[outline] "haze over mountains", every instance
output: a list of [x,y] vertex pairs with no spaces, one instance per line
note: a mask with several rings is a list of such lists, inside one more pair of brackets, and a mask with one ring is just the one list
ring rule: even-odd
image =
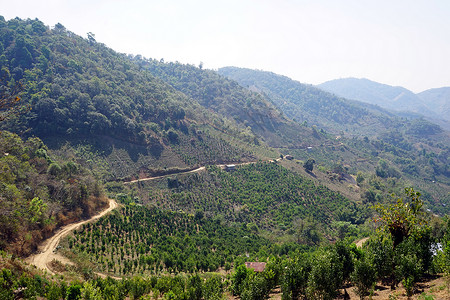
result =
[[431,120],[438,122],[448,130],[450,123],[450,87],[445,87],[427,90],[417,94],[405,88],[392,86],[372,81],[364,78],[360,79],[356,78],[345,78],[328,81],[317,86],[322,89],[348,99],[352,99],[376,105],[386,109],[403,112],[410,112],[422,115]]

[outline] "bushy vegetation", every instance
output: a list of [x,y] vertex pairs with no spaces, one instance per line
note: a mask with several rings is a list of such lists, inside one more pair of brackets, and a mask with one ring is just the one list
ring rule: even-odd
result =
[[332,191],[321,185],[317,185],[310,180],[286,169],[276,163],[270,162],[258,162],[258,163],[239,166],[235,171],[227,172],[215,166],[208,167],[206,172],[201,172],[187,176],[180,176],[168,186],[167,178],[160,183],[151,182],[142,182],[137,185],[137,193],[142,202],[176,210],[180,209],[193,213],[197,210],[203,211],[208,217],[222,219],[228,223],[255,224],[254,230],[281,230],[282,235],[289,233],[304,237],[307,243],[317,243],[318,239],[313,237],[312,231],[316,230],[311,222],[327,228],[331,227],[332,221],[342,221],[357,224],[364,223],[368,215],[366,209],[351,202],[340,194]]
[[30,138],[24,141],[18,136],[3,130],[0,134],[0,228],[0,249],[6,249],[20,255],[28,254],[33,251],[41,240],[53,232],[55,228],[76,220],[87,217],[106,204],[101,186],[95,178],[73,161],[60,162],[50,155],[47,148],[39,138]]
[[218,220],[207,219],[199,210],[195,215],[177,212],[163,211],[156,208],[148,208],[139,205],[129,204],[123,210],[108,216],[93,225],[86,225],[75,232],[73,237],[69,237],[67,243],[68,248],[76,254],[87,253],[93,265],[101,272],[120,275],[145,274],[157,274],[162,271],[169,272],[179,272],[216,271],[219,267],[229,268],[236,259],[254,259],[258,258],[263,259],[270,254],[280,255],[286,248],[280,247],[257,235],[248,226],[231,227],[222,225]]

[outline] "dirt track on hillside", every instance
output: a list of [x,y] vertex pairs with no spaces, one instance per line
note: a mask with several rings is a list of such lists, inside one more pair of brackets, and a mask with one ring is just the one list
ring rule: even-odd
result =
[[[176,175],[184,174],[195,173],[205,170],[206,168],[207,167],[203,166],[196,169],[188,171],[183,171],[169,174],[152,177],[142,178],[134,180],[122,182],[125,184],[138,183],[136,182],[146,181],[164,178]],[[251,164],[258,163],[254,161],[250,162],[236,163],[234,165],[238,166]],[[220,164],[215,166],[223,169],[224,168],[230,164]],[[276,159],[276,161],[282,160],[281,159],[281,158]],[[272,161],[274,160],[270,160],[268,161]]]
[[25,260],[38,268],[45,270],[50,273],[55,274],[48,268],[48,264],[56,257],[59,261],[61,256],[56,255],[53,251],[55,250],[61,239],[74,230],[80,226],[87,223],[102,217],[117,207],[118,205],[116,201],[112,199],[109,199],[109,208],[90,218],[90,219],[67,225],[58,230],[53,236],[42,242],[38,249],[38,253],[30,256]]
[[144,178],[130,181],[124,182],[124,184],[129,184],[138,182],[142,181],[146,181],[158,179],[168,177],[175,175],[182,174],[194,173],[199,172],[206,169],[205,168],[204,166],[203,166],[196,169],[188,171],[183,171],[181,172],[168,174],[159,176],[151,177]]

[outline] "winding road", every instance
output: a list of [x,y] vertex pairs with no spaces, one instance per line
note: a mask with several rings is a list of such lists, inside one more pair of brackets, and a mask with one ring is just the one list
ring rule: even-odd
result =
[[38,253],[30,256],[25,260],[38,268],[45,270],[51,274],[55,274],[49,269],[48,265],[53,259],[57,257],[60,261],[61,256],[57,255],[53,252],[56,248],[62,238],[80,226],[87,223],[102,217],[117,207],[118,205],[116,201],[112,199],[109,199],[109,207],[105,210],[87,220],[85,220],[75,223],[64,226],[59,230],[51,237],[41,243]]
[[[47,266],[53,259],[55,259],[71,264],[70,260],[58,254],[54,253],[54,251],[63,237],[64,237],[77,228],[82,225],[102,217],[114,209],[118,206],[117,202],[113,199],[109,199],[109,208],[90,218],[90,219],[67,225],[58,230],[54,235],[41,243],[38,248],[38,253],[29,256],[26,260],[30,264],[34,265],[38,268],[45,270],[51,274],[56,274]],[[152,177],[145,178],[124,182],[124,184],[129,184],[138,182],[158,179],[180,174],[196,173],[205,170],[205,166],[203,166],[193,170]],[[245,165],[257,162],[245,162],[234,165]],[[225,168],[226,164],[216,165],[221,168]],[[278,157],[277,161],[281,159]],[[104,274],[98,274],[102,276]]]

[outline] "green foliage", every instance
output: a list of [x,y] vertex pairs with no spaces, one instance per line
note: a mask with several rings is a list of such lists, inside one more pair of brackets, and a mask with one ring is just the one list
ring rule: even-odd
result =
[[312,298],[329,299],[334,299],[338,292],[337,291],[343,283],[343,263],[340,259],[338,253],[334,250],[325,250],[321,249],[313,256],[311,271],[308,278],[307,295]]
[[[46,146],[37,138],[30,138],[24,141],[16,135],[6,131],[0,131],[0,199],[2,203],[0,210],[0,249],[6,248],[20,255],[27,254],[34,248],[43,236],[30,232],[45,230],[51,231],[68,217],[73,218],[90,215],[91,209],[96,207],[98,198],[102,193],[98,184],[92,176],[84,169],[79,169],[74,163],[69,161],[61,168],[47,152]],[[55,211],[61,212],[57,216]]]
[[381,218],[377,219],[383,223],[381,228],[385,231],[380,231],[375,240],[369,242],[368,253],[379,278],[388,278],[393,286],[402,281],[409,295],[411,293],[415,283],[427,272],[432,268],[432,245],[433,243],[431,227],[427,226],[422,209],[423,204],[420,198],[420,193],[416,192],[412,189],[405,189],[407,200],[398,199],[396,204],[386,205],[378,205],[375,207]]
[[[144,203],[158,204],[161,208],[170,207],[174,210],[180,209],[193,213],[201,209],[206,217],[220,215],[227,223],[256,224],[259,230],[269,230],[278,229],[286,233],[298,231],[299,241],[313,245],[320,243],[321,229],[317,224],[321,223],[323,227],[330,226],[333,220],[347,221],[353,224],[362,223],[366,217],[365,211],[341,195],[311,181],[275,163],[260,163],[238,166],[234,172],[227,172],[216,167],[208,167],[206,172],[201,172],[177,177],[177,187],[171,185],[171,189],[162,188],[156,181],[139,184],[139,196]],[[300,217],[303,224],[295,224]]]
[[[54,146],[59,148],[67,142],[69,148],[76,148],[82,143],[88,143],[102,155],[94,162],[90,156],[85,162],[109,179],[135,175],[137,169],[158,163],[161,168],[166,164],[182,167],[219,161],[236,161],[254,156],[245,149],[254,144],[257,139],[244,123],[254,119],[242,111],[243,120],[239,126],[234,120],[223,117],[221,113],[208,110],[197,101],[177,91],[142,68],[137,59],[114,52],[102,44],[93,41],[93,34],[88,34],[88,40],[56,27],[51,30],[27,30],[39,21],[15,19],[7,22],[0,29],[2,68],[5,74],[1,97],[15,100],[16,93],[13,88],[19,80],[23,85],[22,102],[31,106],[33,110],[2,123],[2,127],[17,132],[25,131],[29,134],[56,141]],[[235,84],[228,89],[229,94],[237,93],[235,100],[243,102],[251,93]],[[225,133],[228,141],[211,132],[197,133],[205,129]],[[263,111],[270,108],[269,104],[258,98]],[[209,71],[202,71],[202,77],[219,76]],[[55,164],[48,170],[54,174],[59,172]],[[239,139],[240,143],[230,143],[230,136]],[[236,112],[243,107],[236,106]],[[226,80],[221,79],[220,85]],[[116,153],[121,150],[126,153]],[[70,157],[72,153],[65,153]]]
[[[205,300],[219,300],[223,299],[223,287],[222,278],[218,275],[213,275],[204,282],[202,290],[202,294]],[[191,299],[195,299],[195,296],[194,298]]]
[[367,244],[368,258],[375,269],[377,276],[377,278],[382,279],[388,278],[392,275],[393,261],[394,258],[393,243],[392,239],[386,234],[379,233],[369,239],[366,244]]
[[231,290],[234,296],[235,295],[241,295],[243,291],[244,287],[244,284],[250,273],[251,273],[250,270],[245,267],[245,265],[239,265],[235,268],[235,272],[232,276],[232,281]]
[[383,223],[383,228],[387,229],[391,235],[394,243],[394,248],[413,233],[413,230],[420,230],[426,223],[422,209],[423,203],[420,199],[420,193],[415,191],[412,189],[405,189],[405,193],[407,197],[405,202],[402,197],[398,199],[396,204],[390,205],[376,205],[375,208],[380,217],[379,221]]
[[[265,141],[271,146],[279,147],[299,143],[298,136],[303,135],[304,140],[312,140],[312,132],[283,117],[282,113],[269,101],[260,94],[252,92],[233,81],[229,80],[210,70],[204,70],[192,65],[186,65],[176,62],[165,63],[158,60],[135,57],[136,63],[171,85],[177,90],[197,101],[201,105],[222,115],[226,120],[215,120],[215,125],[222,121],[225,126],[226,132],[259,146],[259,139],[257,135],[263,136]],[[237,132],[228,125],[233,125],[239,128]]]
[[304,163],[304,165],[303,166],[306,171],[311,172],[312,172],[315,161],[314,159],[310,158]]
[[81,254],[86,253],[93,264],[97,267],[99,272],[106,272],[126,275],[130,274],[157,273],[162,269],[172,272],[214,271],[218,268],[224,266],[226,262],[232,262],[239,256],[249,253],[253,256],[263,247],[270,250],[272,245],[269,241],[256,235],[245,228],[228,227],[209,219],[199,218],[183,213],[164,211],[154,208],[148,208],[144,206],[126,205],[121,214],[110,215],[97,222],[95,227],[88,225],[75,233],[71,250],[75,253]]
[[310,259],[307,255],[303,254],[287,260],[284,268],[283,275],[281,280],[282,300],[293,300],[298,299],[301,297],[306,297],[308,278],[312,267]]
[[85,282],[81,291],[81,298],[84,300],[101,300],[103,299],[99,288],[89,282]]
[[375,284],[377,276],[376,270],[367,256],[364,256],[355,262],[354,271],[351,275],[351,280],[356,286],[356,291],[357,295],[359,295],[361,300],[367,295],[369,294],[369,290],[373,288]]

